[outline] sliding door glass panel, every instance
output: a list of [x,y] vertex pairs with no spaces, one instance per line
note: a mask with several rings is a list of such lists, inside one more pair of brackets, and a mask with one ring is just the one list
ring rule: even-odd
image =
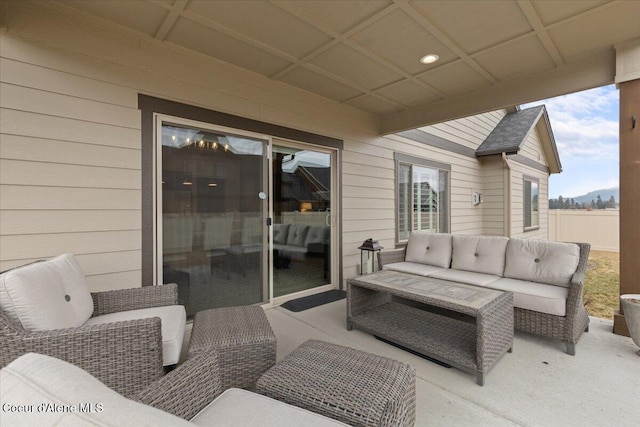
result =
[[274,298],[331,283],[331,181],[332,177],[331,154],[325,152],[274,145],[272,149],[273,215],[273,288]]
[[161,214],[158,221],[162,236],[160,253],[163,283],[176,282],[179,287],[179,302],[186,306],[188,315],[210,308],[261,303],[269,298],[264,292],[265,278],[266,240],[264,231],[266,202],[264,192],[265,141],[166,123],[162,125],[161,165],[162,169]]

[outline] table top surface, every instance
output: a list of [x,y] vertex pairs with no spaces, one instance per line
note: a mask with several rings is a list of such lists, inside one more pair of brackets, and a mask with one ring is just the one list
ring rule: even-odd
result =
[[442,302],[448,305],[452,304],[474,310],[479,310],[494,300],[503,296],[505,292],[497,290],[454,282],[388,270],[384,270],[375,273],[350,279],[356,286],[369,284],[379,288],[383,288],[393,294],[405,297],[415,296],[415,299],[423,302],[432,303],[439,306],[438,302]]

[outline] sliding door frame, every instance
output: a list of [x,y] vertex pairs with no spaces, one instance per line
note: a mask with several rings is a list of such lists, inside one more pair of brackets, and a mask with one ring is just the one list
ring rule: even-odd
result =
[[342,153],[344,142],[339,139],[257,120],[147,95],[138,94],[138,107],[141,111],[141,150],[142,190],[141,194],[142,236],[142,286],[158,285],[156,242],[156,184],[157,174],[155,158],[156,136],[156,114],[169,116],[179,119],[191,120],[213,126],[231,129],[233,133],[253,133],[317,147],[332,148],[336,150],[335,191],[337,219],[334,232],[336,249],[332,255],[337,278],[333,285],[339,288],[343,288],[342,247],[342,210],[340,202],[342,198],[341,171]]

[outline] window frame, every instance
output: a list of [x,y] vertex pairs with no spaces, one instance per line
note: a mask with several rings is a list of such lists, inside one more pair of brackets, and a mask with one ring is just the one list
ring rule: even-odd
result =
[[[523,231],[526,232],[538,230],[540,229],[540,179],[530,176],[523,175],[523,219]],[[538,223],[533,224],[534,213],[533,206],[534,207],[532,186],[535,182],[537,189],[538,202],[537,200],[537,210],[538,214],[536,218]],[[527,200],[526,196],[527,192],[526,189],[527,183],[530,183],[531,185],[529,192],[531,199],[529,202],[530,210],[529,210],[531,225],[527,226]]]
[[[445,186],[446,199],[445,206],[447,211],[443,219],[445,224],[439,224],[440,232],[450,232],[451,214],[451,165],[445,163],[419,157],[412,156],[400,153],[394,153],[395,169],[395,183],[394,187],[395,207],[395,239],[397,245],[405,245],[408,239],[401,239],[399,235],[400,233],[399,227],[400,221],[400,199],[399,195],[400,187],[400,165],[405,164],[410,165],[410,178],[413,179],[413,166],[423,167],[436,170],[438,173],[445,172],[446,178]],[[410,223],[409,232],[413,231],[413,208],[411,208],[412,216]],[[410,191],[411,199],[410,206],[413,206],[413,191]],[[413,189],[413,181],[409,187]]]

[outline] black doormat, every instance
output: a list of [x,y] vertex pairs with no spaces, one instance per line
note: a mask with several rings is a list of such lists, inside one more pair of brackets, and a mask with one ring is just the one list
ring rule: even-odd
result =
[[280,306],[294,312],[298,312],[343,299],[346,297],[346,291],[333,289],[329,291],[289,301]]

